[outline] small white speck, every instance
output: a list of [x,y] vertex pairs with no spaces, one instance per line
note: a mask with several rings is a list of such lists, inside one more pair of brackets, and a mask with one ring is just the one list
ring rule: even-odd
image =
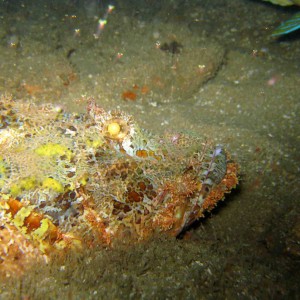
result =
[[207,273],[208,271],[209,275],[212,275],[212,273],[209,267],[207,270]]
[[153,107],[157,107],[157,102],[153,101],[154,102],[150,102],[149,105]]
[[283,117],[285,119],[291,119],[291,116],[284,114]]

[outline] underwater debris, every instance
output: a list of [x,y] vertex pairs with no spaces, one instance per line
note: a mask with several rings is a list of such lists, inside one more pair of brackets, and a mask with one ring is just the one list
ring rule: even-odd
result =
[[173,41],[169,43],[165,43],[159,46],[159,49],[167,53],[171,54],[172,60],[171,70],[172,69],[176,69],[177,67],[174,61],[174,55],[177,54],[177,55],[181,53],[183,46],[179,43],[177,41],[173,40]]
[[[98,245],[117,245],[119,240],[133,242],[144,240],[157,233],[165,233],[175,237],[185,228],[201,217],[205,211],[209,211],[228,193],[238,184],[237,165],[223,147],[203,138],[197,138],[178,133],[175,144],[174,135],[168,134],[161,137],[155,137],[140,128],[131,116],[119,111],[106,111],[96,105],[93,99],[89,99],[87,114],[68,114],[51,105],[37,106],[33,104],[13,100],[8,97],[2,96],[0,105],[0,234],[12,228],[16,234],[22,234],[28,242],[44,254],[57,250]],[[5,253],[0,253],[1,259],[5,262]],[[6,248],[12,247],[6,244]]]
[[181,51],[183,47],[181,44],[174,40],[175,41],[173,41],[169,43],[163,43],[159,48],[160,50],[171,53],[172,55],[177,54],[179,54]]

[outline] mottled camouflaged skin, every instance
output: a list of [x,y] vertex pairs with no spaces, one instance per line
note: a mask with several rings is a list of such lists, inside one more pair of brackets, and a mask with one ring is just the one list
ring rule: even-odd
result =
[[92,99],[89,100],[87,113],[83,115],[65,113],[60,109],[50,105],[38,106],[2,97],[0,104],[0,182],[2,226],[13,224],[44,251],[49,247],[63,248],[69,246],[74,239],[81,244],[112,243],[119,238],[135,241],[147,238],[155,233],[164,232],[176,236],[187,226],[203,215],[204,211],[212,209],[238,182],[236,165],[221,146],[215,145],[208,141],[181,134],[167,134],[162,137],[155,137],[140,129],[132,117],[120,112],[107,112],[97,106]]

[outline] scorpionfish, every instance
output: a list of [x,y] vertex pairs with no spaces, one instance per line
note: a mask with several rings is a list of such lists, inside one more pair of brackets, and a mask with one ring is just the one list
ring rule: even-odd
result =
[[88,100],[87,110],[85,114],[68,113],[52,105],[37,105],[3,96],[0,100],[0,237],[0,256],[3,261],[8,254],[13,240],[23,239],[23,252],[38,251],[44,255],[52,251],[95,245],[115,245],[118,240],[133,242],[144,240],[156,234],[165,234],[176,236],[211,209],[238,184],[238,167],[224,148],[206,138],[201,138],[184,134],[173,134],[167,133],[161,136],[155,136],[140,128],[132,116],[120,111],[107,111],[96,105],[93,99]]

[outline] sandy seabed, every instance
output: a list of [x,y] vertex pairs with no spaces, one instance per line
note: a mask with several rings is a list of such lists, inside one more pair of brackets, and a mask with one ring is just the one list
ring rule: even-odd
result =
[[85,112],[85,96],[93,96],[98,104],[107,109],[119,109],[129,112],[145,128],[157,134],[168,131],[207,136],[226,146],[240,166],[240,186],[210,214],[191,228],[179,239],[159,237],[131,248],[123,245],[115,249],[98,249],[79,254],[71,253],[62,261],[59,257],[49,266],[35,266],[27,271],[25,276],[4,278],[0,284],[0,299],[126,299],[130,298],[163,299],[294,299],[300,298],[299,279],[300,240],[299,191],[300,39],[299,31],[279,39],[269,37],[273,29],[296,12],[298,8],[283,8],[258,1],[235,0],[185,1],[115,1],[115,8],[107,17],[107,22],[96,40],[98,18],[103,18],[110,2],[84,1],[1,1],[0,6],[0,94],[11,93],[14,98],[39,103],[54,103],[69,111]]

